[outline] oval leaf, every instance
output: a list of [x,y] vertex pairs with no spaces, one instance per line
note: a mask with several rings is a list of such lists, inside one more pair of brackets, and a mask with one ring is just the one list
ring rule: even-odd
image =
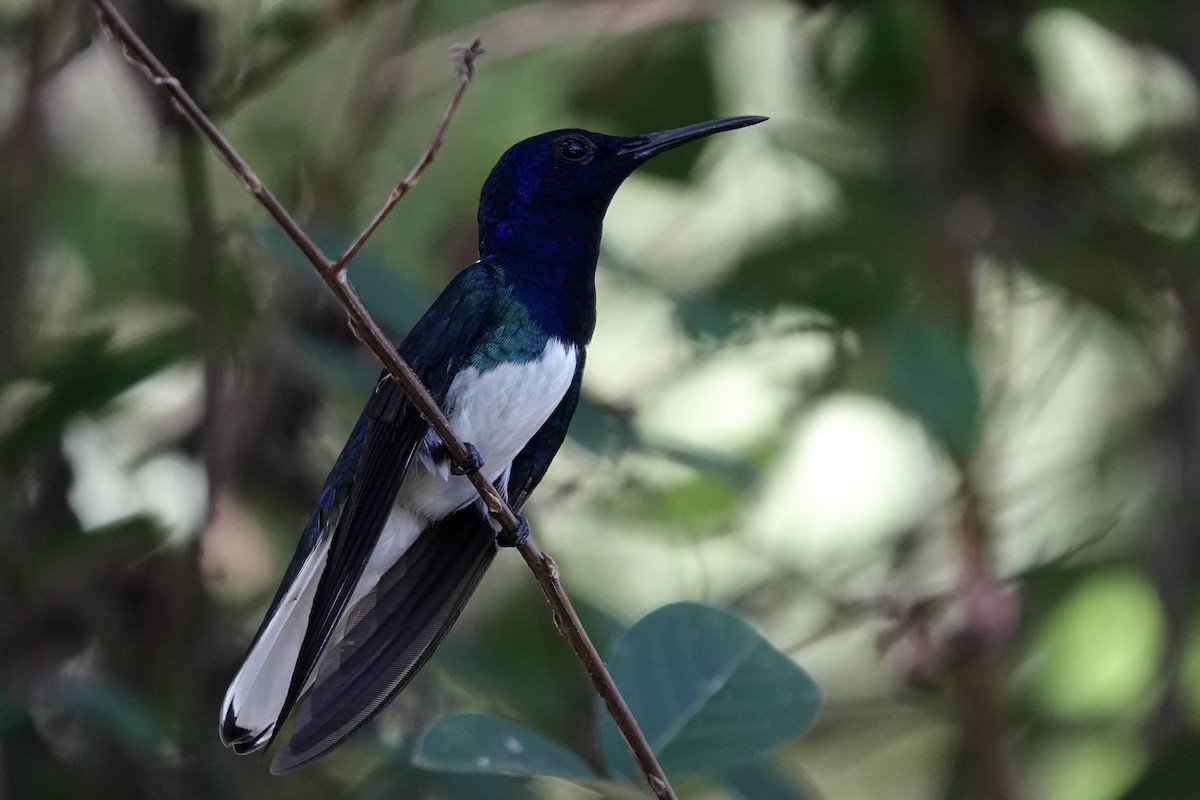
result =
[[765,762],[745,764],[725,771],[721,776],[721,781],[733,795],[744,800],[813,800],[812,795],[775,767]]
[[528,776],[545,775],[575,780],[595,780],[597,776],[579,756],[556,742],[518,723],[506,719],[478,713],[463,713],[443,716],[427,730],[418,744],[413,759],[415,764],[423,768],[445,772]]
[[145,755],[160,754],[168,742],[163,724],[153,707],[141,696],[122,686],[101,680],[66,680],[57,685],[49,700],[48,711],[63,715],[64,719],[85,718],[98,723],[114,734],[135,751]]
[[[673,777],[720,770],[749,761],[805,731],[814,720],[820,703],[820,691],[810,676],[789,657],[769,643],[743,619],[724,610],[696,603],[675,603],[656,610],[634,624],[618,642],[609,665],[613,677],[666,772]],[[617,775],[633,775],[635,767],[623,740],[606,713],[601,722],[602,741],[609,768]]]

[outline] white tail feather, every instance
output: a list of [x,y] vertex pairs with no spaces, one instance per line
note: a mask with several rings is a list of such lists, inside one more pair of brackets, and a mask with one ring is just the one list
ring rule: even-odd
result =
[[[227,745],[238,744],[240,751],[251,751],[268,743],[281,714],[300,649],[306,632],[319,579],[325,567],[329,546],[327,539],[317,545],[304,563],[258,640],[248,654],[226,693],[222,708],[222,737]],[[233,731],[237,731],[237,741],[230,741],[228,737]]]
[[[259,639],[248,654],[226,693],[222,709],[222,735],[226,745],[237,745],[238,752],[252,752],[268,743],[280,718],[312,611],[314,596],[327,560],[329,544],[327,540],[318,545],[308,557]],[[422,526],[415,515],[394,508],[340,619],[334,629],[325,650],[329,652],[345,634],[346,623],[354,608],[375,586],[383,573],[403,555],[419,534]],[[319,669],[314,669],[301,693],[308,690]]]

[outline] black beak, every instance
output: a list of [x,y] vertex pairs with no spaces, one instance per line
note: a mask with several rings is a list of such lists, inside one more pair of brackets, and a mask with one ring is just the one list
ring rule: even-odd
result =
[[622,148],[621,153],[630,155],[636,160],[644,160],[680,145],[716,133],[758,124],[769,118],[761,116],[743,116],[709,121],[661,132],[652,133],[632,138],[628,145]]

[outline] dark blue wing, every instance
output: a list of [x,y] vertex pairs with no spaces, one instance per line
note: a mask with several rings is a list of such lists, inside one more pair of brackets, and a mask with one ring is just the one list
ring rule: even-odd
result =
[[[329,550],[317,584],[306,628],[278,720],[285,720],[306,684],[374,548],[415,451],[428,427],[401,390],[385,371],[334,466],[272,604],[249,651],[258,642],[306,562],[318,546],[328,542]],[[479,263],[458,273],[397,349],[438,402],[442,403],[454,375],[464,365],[482,335],[489,308],[504,289],[501,274],[493,267]],[[222,738],[241,752],[264,747],[270,739],[241,729],[228,714],[222,721]],[[270,737],[280,729],[276,723]]]
[[[272,772],[286,772],[306,764],[330,751],[377,715],[423,666],[452,626],[496,553],[495,534],[489,522],[473,504],[434,524],[421,535],[361,605],[364,615],[350,621],[343,645],[323,660],[313,690],[301,707],[291,738],[272,761]],[[513,462],[508,485],[510,503],[519,510],[543,476],[562,443],[579,398],[584,356],[580,349],[573,382],[556,409]]]
[[326,754],[374,718],[407,684],[431,656],[461,612],[497,552],[494,532],[475,506],[467,506],[426,529],[364,599],[353,608],[346,635],[322,661],[312,690],[301,706],[290,738],[274,757],[270,770],[276,774],[294,770]]

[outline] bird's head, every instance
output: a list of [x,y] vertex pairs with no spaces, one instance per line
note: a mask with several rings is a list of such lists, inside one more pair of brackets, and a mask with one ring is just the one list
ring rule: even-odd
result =
[[599,227],[610,201],[623,180],[653,156],[683,144],[716,133],[764,122],[765,117],[747,116],[710,121],[667,131],[635,136],[617,137],[576,129],[557,130],[528,138],[511,147],[496,164],[483,187],[479,211],[481,253],[487,255],[490,249],[512,250],[517,243],[541,240],[558,232],[563,235],[594,235],[598,246]]

